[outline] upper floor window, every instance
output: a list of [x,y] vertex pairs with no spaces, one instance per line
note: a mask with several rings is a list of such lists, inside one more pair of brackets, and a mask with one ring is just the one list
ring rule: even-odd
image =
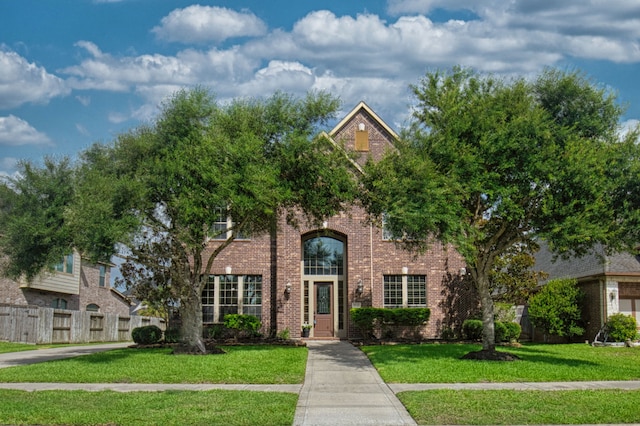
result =
[[73,254],[69,254],[63,258],[61,262],[55,265],[54,269],[59,272],[63,272],[71,274],[73,273],[73,268],[74,256]]
[[105,287],[106,285],[106,266],[104,265],[100,265],[99,268],[99,286],[101,287]]
[[[232,231],[235,224],[228,215],[228,211],[223,208],[216,208],[216,218],[211,228],[211,235],[212,239],[217,240],[226,240],[231,237]],[[248,239],[248,237],[239,232],[236,232],[236,239]]]
[[303,245],[304,275],[343,275],[344,253],[344,243],[337,239],[325,236],[307,239]]

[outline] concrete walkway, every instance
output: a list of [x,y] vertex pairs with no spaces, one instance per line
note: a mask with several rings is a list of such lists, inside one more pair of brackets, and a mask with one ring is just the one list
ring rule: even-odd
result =
[[338,341],[308,341],[309,352],[304,385],[300,394],[294,421],[294,426],[331,425],[416,425],[414,421],[392,391],[383,381],[364,353],[349,343]]
[[[522,390],[560,390],[613,389],[640,390],[640,381],[551,382],[416,384],[385,384],[364,353],[349,343],[338,341],[307,341],[309,352],[304,385],[200,384],[155,384],[109,383],[96,384],[84,383],[0,383],[0,389],[13,389],[29,391],[46,390],[78,390],[95,391],[110,390],[122,392],[145,391],[184,390],[198,391],[218,389],[297,393],[299,398],[294,421],[294,426],[335,425],[416,425],[394,393],[415,390],[452,389],[489,390],[505,389]],[[22,365],[84,355],[101,351],[125,347],[131,343],[120,343],[66,347],[0,354],[0,368]]]

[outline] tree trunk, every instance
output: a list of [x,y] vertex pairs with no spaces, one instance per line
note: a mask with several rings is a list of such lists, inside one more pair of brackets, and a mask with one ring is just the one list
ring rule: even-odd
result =
[[183,297],[180,302],[181,322],[181,334],[183,343],[187,346],[187,351],[198,353],[206,353],[206,349],[202,338],[203,328],[203,324],[201,295],[194,289],[195,285],[190,288],[188,297]]
[[495,351],[495,337],[494,314],[494,306],[488,278],[481,275],[477,276],[477,287],[481,302],[483,329],[483,338],[482,340],[483,350],[488,351]]

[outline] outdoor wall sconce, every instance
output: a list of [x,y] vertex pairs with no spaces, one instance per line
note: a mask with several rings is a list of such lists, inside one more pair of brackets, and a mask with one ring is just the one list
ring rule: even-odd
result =
[[615,301],[617,295],[617,291],[614,289],[612,289],[609,295],[611,302]]
[[407,275],[408,273],[408,267],[404,266],[403,268],[402,266],[402,273],[403,275]]
[[362,279],[359,279],[357,283],[356,292],[358,295],[362,295],[364,289],[363,288],[363,284]]
[[225,271],[226,275],[231,275],[232,271],[232,267],[230,266],[226,266]]
[[285,295],[289,296],[290,295],[292,290],[292,286],[290,282],[291,281],[287,281],[286,285],[285,286]]

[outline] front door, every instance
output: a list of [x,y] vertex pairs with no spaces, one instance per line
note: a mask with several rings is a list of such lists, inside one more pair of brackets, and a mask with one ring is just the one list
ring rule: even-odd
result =
[[315,300],[314,319],[315,323],[314,328],[314,337],[334,337],[333,300],[333,287],[332,282],[315,282]]

